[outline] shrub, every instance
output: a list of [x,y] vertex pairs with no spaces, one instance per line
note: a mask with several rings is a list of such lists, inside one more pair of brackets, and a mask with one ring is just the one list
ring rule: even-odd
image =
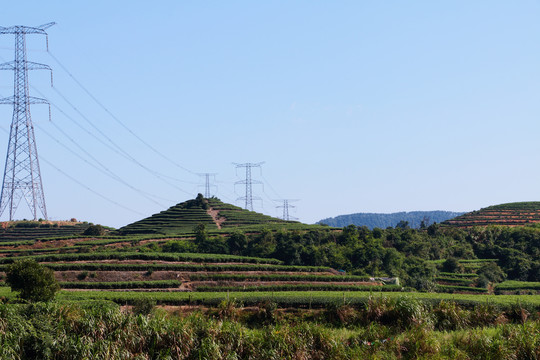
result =
[[12,291],[19,292],[19,298],[33,302],[40,301],[49,301],[53,299],[56,293],[60,288],[54,277],[54,272],[38,263],[32,259],[25,259],[14,262],[7,267],[6,274],[6,283],[10,286]]
[[83,233],[83,235],[96,236],[102,236],[106,233],[106,229],[102,226],[98,224],[99,225],[90,225]]
[[443,263],[442,267],[442,271],[452,273],[461,273],[463,272],[463,268],[459,263],[458,259],[457,259],[453,257],[446,259]]
[[150,314],[156,305],[156,301],[148,298],[140,298],[135,300],[133,306],[132,310],[134,314],[141,315],[146,315]]
[[494,262],[488,262],[480,267],[480,268],[477,272],[477,273],[480,277],[482,276],[486,278],[489,282],[499,283],[503,281],[506,277],[506,275],[500,267]]

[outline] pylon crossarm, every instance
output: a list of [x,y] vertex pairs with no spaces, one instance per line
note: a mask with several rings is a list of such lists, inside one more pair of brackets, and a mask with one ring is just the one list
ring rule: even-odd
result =
[[11,71],[15,70],[15,61],[12,61],[8,62],[0,64],[0,70],[11,70]]
[[42,24],[44,25],[37,26],[37,28],[45,30],[52,26],[56,24],[56,22],[49,22],[51,23]]
[[18,33],[31,34],[39,34],[48,35],[45,31],[46,28],[37,27],[19,26],[12,26],[10,27],[6,27],[0,28],[0,34],[14,34]]
[[0,104],[8,104],[13,105],[14,101],[14,96],[9,96],[11,97],[1,98],[0,100]]
[[45,64],[38,63],[27,61],[26,62],[28,71],[29,70],[42,70],[40,69],[52,71],[51,67]]
[[41,98],[34,97],[30,96],[28,96],[29,104],[49,104],[48,100]]

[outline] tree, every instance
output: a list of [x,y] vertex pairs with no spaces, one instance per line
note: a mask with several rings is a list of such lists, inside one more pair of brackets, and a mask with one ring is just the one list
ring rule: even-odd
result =
[[227,240],[228,245],[230,253],[234,255],[241,255],[246,250],[248,241],[247,242],[247,238],[245,234],[239,230],[234,230],[230,235]]
[[32,259],[25,259],[16,261],[8,266],[6,272],[6,283],[10,286],[12,291],[19,292],[19,298],[34,302],[41,301],[51,301],[60,287],[54,277],[54,271],[41,265]]
[[482,276],[486,278],[489,282],[498,283],[505,281],[506,275],[502,269],[494,262],[488,262],[479,268],[477,271],[478,277]]
[[442,271],[446,272],[455,273],[461,273],[463,272],[463,268],[459,262],[458,258],[450,257],[443,262],[442,267]]

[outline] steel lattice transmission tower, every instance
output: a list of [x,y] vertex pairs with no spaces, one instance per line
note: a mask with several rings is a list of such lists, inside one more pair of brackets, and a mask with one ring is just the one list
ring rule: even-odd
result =
[[287,221],[292,220],[296,220],[298,219],[294,217],[289,215],[289,208],[296,208],[296,206],[290,205],[290,202],[300,201],[297,199],[282,199],[280,200],[274,200],[276,201],[283,202],[283,205],[279,206],[276,206],[276,208],[283,208],[283,215],[282,219]]
[[210,177],[214,177],[214,179],[216,174],[217,176],[217,173],[200,173],[196,174],[198,175],[205,178],[205,186],[204,184],[205,189],[205,193],[204,197],[208,199],[209,198],[211,197],[211,190],[210,192],[211,187],[216,187],[215,185],[211,185],[210,182]]
[[264,162],[259,163],[247,163],[241,164],[233,163],[237,169],[242,167],[246,169],[246,178],[247,179],[235,182],[235,185],[240,184],[245,184],[245,196],[239,197],[238,196],[237,200],[244,200],[245,204],[244,208],[248,210],[253,211],[253,200],[258,200],[262,201],[262,199],[258,197],[253,197],[252,190],[252,184],[264,184],[257,180],[253,180],[251,174],[251,169],[254,167],[261,167]]
[[48,50],[48,37],[45,30],[56,23],[50,23],[35,27],[20,26],[0,27],[0,35],[11,34],[15,35],[15,60],[0,65],[0,70],[14,70],[14,96],[0,99],[0,104],[13,104],[13,113],[2,188],[0,200],[0,217],[8,207],[10,221],[13,220],[15,212],[20,202],[24,198],[30,209],[35,221],[39,210],[46,220],[47,214],[33,126],[30,113],[30,104],[49,104],[49,118],[50,116],[50,105],[47,100],[29,96],[28,70],[44,69],[51,71],[51,86],[52,84],[52,69],[47,65],[27,61],[26,48],[26,34],[41,34],[46,36]]

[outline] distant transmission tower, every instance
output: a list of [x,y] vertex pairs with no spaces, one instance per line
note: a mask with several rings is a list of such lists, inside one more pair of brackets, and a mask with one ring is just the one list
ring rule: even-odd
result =
[[13,114],[6,160],[0,203],[0,217],[8,207],[9,209],[9,220],[13,220],[15,212],[20,202],[24,198],[30,209],[36,221],[38,208],[46,220],[47,214],[33,126],[31,119],[30,110],[30,104],[48,104],[50,117],[50,105],[47,100],[29,96],[28,70],[44,69],[51,71],[51,86],[52,84],[52,69],[47,65],[27,61],[26,48],[26,34],[40,34],[45,35],[48,49],[48,37],[45,30],[56,23],[49,23],[36,27],[19,26],[5,27],[0,27],[0,35],[9,34],[15,34],[15,60],[0,65],[0,70],[14,70],[14,96],[0,99],[0,104],[13,104]]
[[248,210],[253,211],[253,200],[263,200],[258,197],[253,197],[252,190],[252,184],[261,184],[263,183],[257,180],[252,180],[251,171],[253,167],[260,167],[264,162],[259,163],[247,163],[241,164],[233,163],[237,169],[245,166],[246,172],[246,179],[244,180],[238,181],[234,184],[245,184],[245,196],[237,198],[237,200],[245,200],[245,204],[244,208]]
[[290,202],[300,201],[297,199],[282,199],[280,200],[275,200],[278,201],[283,202],[283,205],[279,206],[276,206],[276,208],[283,208],[283,215],[282,219],[287,221],[292,220],[298,220],[298,219],[289,215],[289,208],[294,208],[297,206],[290,205]]
[[215,187],[215,185],[210,185],[210,177],[217,175],[217,173],[198,173],[197,175],[201,176],[205,178],[205,193],[204,197],[206,198],[210,198],[212,196],[211,193],[210,189],[211,187]]

